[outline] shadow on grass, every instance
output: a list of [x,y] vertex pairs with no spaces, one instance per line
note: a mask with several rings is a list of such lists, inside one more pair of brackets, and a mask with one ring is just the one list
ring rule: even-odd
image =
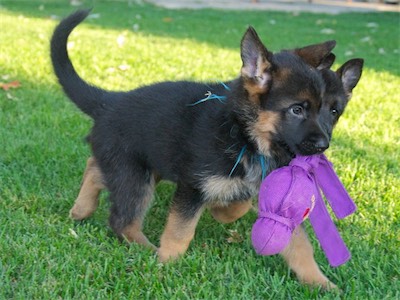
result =
[[392,174],[397,177],[400,173],[399,158],[400,156],[395,154],[389,155],[393,150],[395,146],[384,144],[377,145],[376,143],[366,138],[360,139],[360,137],[356,137],[345,134],[336,134],[333,143],[336,152],[341,152],[340,156],[345,156],[350,161],[361,160],[368,161],[368,165],[366,167],[374,166],[384,174]]
[[85,20],[86,25],[109,29],[137,31],[144,34],[181,39],[189,39],[204,43],[212,44],[222,48],[239,49],[241,37],[248,25],[254,26],[269,48],[274,51],[284,48],[289,48],[306,45],[336,38],[338,44],[335,50],[339,64],[353,57],[362,57],[366,59],[366,67],[379,71],[386,71],[396,75],[400,75],[400,64],[398,60],[399,49],[396,39],[387,39],[388,36],[399,36],[398,13],[353,13],[334,15],[303,13],[299,14],[280,12],[258,11],[226,11],[206,9],[200,10],[169,10],[146,4],[139,5],[134,1],[86,0],[82,6],[76,7],[69,5],[69,1],[49,0],[23,0],[19,1],[3,0],[1,4],[2,9],[13,13],[36,18],[55,18],[59,19],[80,8],[88,8],[93,7],[92,18]]

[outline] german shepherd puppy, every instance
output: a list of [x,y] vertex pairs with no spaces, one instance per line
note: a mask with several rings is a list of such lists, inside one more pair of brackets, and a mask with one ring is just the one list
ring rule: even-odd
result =
[[[55,30],[51,42],[51,56],[54,69],[60,83],[68,97],[84,112],[94,119],[94,125],[88,138],[94,157],[89,160],[81,192],[70,214],[76,219],[85,218],[96,209],[98,192],[105,186],[110,192],[111,208],[109,224],[117,234],[131,242],[136,242],[156,249],[142,232],[142,224],[158,178],[175,182],[177,186],[166,227],[157,250],[160,261],[174,259],[185,252],[194,235],[197,223],[204,209],[209,207],[213,217],[222,222],[232,222],[246,213],[251,208],[251,198],[257,194],[261,181],[271,170],[288,164],[295,154],[310,155],[323,152],[329,145],[333,127],[342,113],[361,75],[363,61],[359,59],[350,60],[335,73],[326,69],[332,65],[334,56],[331,52],[336,43],[332,41],[274,54],[264,46],[252,27],[247,30],[241,42],[241,56],[243,64],[239,77],[224,84],[190,82],[186,81],[157,83],[127,92],[111,92],[92,86],[78,76],[68,56],[66,44],[69,34],[90,12],[82,10],[72,14],[60,23]],[[303,229],[298,227],[290,245],[281,253],[302,282],[320,285],[327,288],[333,286],[321,272],[314,259],[312,248]]]

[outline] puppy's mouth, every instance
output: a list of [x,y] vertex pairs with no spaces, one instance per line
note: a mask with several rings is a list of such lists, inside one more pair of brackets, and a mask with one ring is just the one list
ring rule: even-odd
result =
[[283,141],[279,142],[278,144],[288,155],[289,156],[293,158],[294,158],[297,152],[298,151],[293,151],[291,147],[286,143]]
[[328,147],[318,147],[313,144],[305,142],[302,143],[298,145],[295,145],[291,146],[285,142],[282,141],[279,143],[280,147],[290,156],[295,158],[296,154],[307,156],[311,155],[320,154],[324,152],[327,148]]
[[325,140],[321,140],[317,141],[304,141],[295,147],[299,149],[299,154],[304,155],[309,155],[320,154],[324,152],[325,150],[329,148],[329,141]]

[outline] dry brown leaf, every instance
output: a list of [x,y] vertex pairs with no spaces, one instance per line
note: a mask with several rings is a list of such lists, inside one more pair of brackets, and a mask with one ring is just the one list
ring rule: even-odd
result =
[[239,243],[243,241],[245,239],[236,231],[238,230],[229,230],[230,237],[227,238],[227,242],[230,243]]
[[21,86],[21,83],[18,81],[16,80],[11,82],[5,83],[0,82],[0,89],[2,89],[6,91],[7,91],[11,88],[17,88]]

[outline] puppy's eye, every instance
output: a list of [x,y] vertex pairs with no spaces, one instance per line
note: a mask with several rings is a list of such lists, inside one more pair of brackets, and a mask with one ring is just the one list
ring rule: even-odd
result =
[[295,115],[299,115],[298,116],[303,114],[304,108],[300,105],[295,105],[290,108],[290,112]]
[[336,109],[331,109],[331,112],[332,116],[336,117],[338,114],[338,110]]

